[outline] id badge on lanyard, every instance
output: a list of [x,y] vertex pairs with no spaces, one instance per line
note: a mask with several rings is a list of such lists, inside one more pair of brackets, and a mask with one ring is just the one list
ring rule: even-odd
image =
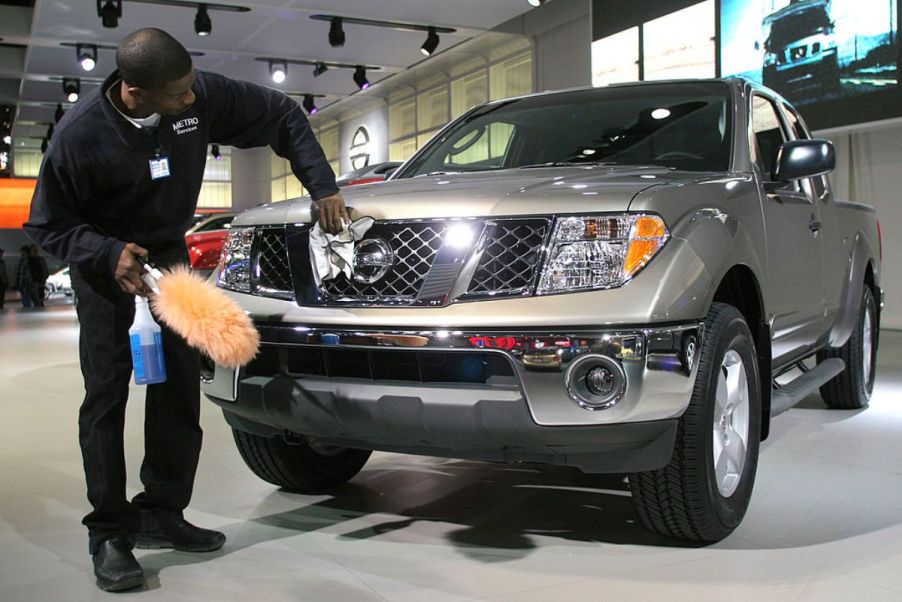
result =
[[171,175],[168,157],[162,156],[157,156],[149,160],[150,170],[150,176],[152,180],[156,180],[166,178]]

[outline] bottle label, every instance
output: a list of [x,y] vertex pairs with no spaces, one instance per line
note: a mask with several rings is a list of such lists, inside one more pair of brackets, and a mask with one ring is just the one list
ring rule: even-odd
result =
[[133,366],[134,374],[136,382],[145,378],[145,373],[141,343],[140,338],[140,334],[136,333],[130,335],[130,342]]

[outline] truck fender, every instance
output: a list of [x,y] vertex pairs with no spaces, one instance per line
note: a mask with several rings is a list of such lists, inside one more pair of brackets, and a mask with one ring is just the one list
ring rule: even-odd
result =
[[857,233],[853,242],[845,277],[844,290],[837,315],[828,337],[828,346],[836,348],[841,347],[847,342],[858,322],[860,310],[860,302],[862,297],[867,267],[873,254],[862,234]]

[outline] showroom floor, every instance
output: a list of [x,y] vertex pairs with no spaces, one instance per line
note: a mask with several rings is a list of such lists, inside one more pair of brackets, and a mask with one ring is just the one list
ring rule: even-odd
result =
[[[241,462],[221,415],[211,403],[203,402],[204,446],[189,520],[225,531],[229,538],[223,550],[208,554],[138,551],[147,576],[147,588],[127,595],[150,600],[191,600],[418,601],[499,600],[511,601],[627,599],[708,600],[902,600],[902,332],[883,333],[877,388],[870,408],[862,412],[826,411],[816,396],[775,420],[771,438],[764,444],[750,512],[735,534],[715,546],[690,547],[652,536],[638,524],[621,478],[586,476],[568,469],[528,466],[506,466],[377,453],[360,475],[333,496],[307,496],[284,493],[255,477]],[[110,596],[95,589],[81,518],[87,508],[75,424],[82,388],[77,361],[77,324],[72,306],[59,301],[42,311],[7,308],[0,317],[0,601],[90,601]],[[130,406],[126,439],[133,493],[141,457],[142,403]]]

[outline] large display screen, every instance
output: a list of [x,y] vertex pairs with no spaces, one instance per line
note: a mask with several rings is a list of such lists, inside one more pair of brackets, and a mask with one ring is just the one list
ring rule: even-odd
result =
[[[834,110],[854,99],[858,101],[875,100],[898,87],[898,67],[897,8],[894,0],[721,0],[720,21],[721,72],[723,76],[743,76],[774,89],[801,108],[827,102]],[[875,114],[871,106],[870,118],[893,116]],[[862,120],[849,115],[846,123]],[[834,115],[829,121],[831,125],[839,124]]]

